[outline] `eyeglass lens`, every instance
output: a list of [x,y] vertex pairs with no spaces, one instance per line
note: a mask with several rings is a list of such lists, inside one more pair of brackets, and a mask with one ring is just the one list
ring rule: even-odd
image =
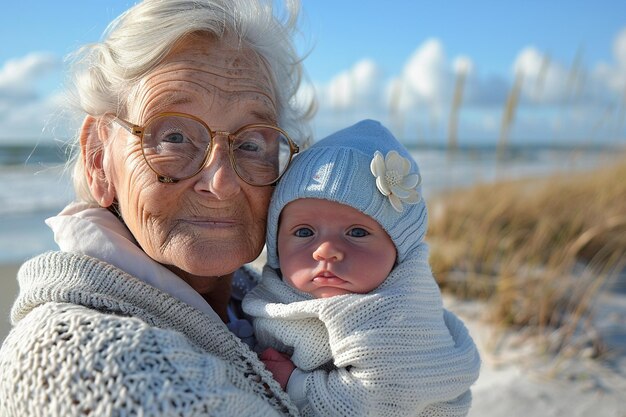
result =
[[[206,127],[197,120],[180,116],[168,115],[154,119],[146,126],[142,142],[143,152],[147,162],[154,171],[163,176],[175,179],[184,179],[192,176],[201,170],[210,152],[211,136]],[[230,151],[233,167],[238,175],[246,182],[253,185],[264,185],[272,183],[280,177],[290,160],[291,150],[289,140],[281,131],[268,127],[252,126],[239,131],[231,138]]]

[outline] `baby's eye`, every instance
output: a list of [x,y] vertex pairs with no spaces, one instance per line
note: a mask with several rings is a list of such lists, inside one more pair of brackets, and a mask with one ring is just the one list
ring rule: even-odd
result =
[[354,227],[356,228],[353,228],[348,231],[348,235],[352,237],[363,237],[369,235],[370,233],[364,229],[359,227]]
[[302,227],[298,229],[297,229],[294,234],[297,237],[308,237],[313,236],[314,233],[313,232],[310,228],[306,227]]

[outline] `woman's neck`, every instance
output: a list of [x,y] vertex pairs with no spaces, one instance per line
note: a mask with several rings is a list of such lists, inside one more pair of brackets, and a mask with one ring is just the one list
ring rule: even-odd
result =
[[233,273],[227,275],[215,277],[210,277],[193,275],[181,270],[174,268],[169,268],[201,295],[218,315],[224,323],[228,323],[227,307],[231,298]]
[[230,301],[232,290],[232,284],[233,274],[228,274],[230,275],[211,278],[211,280],[214,284],[210,290],[202,291],[199,290],[191,284],[193,288],[198,290],[198,291],[218,315],[224,323],[228,322],[227,308]]

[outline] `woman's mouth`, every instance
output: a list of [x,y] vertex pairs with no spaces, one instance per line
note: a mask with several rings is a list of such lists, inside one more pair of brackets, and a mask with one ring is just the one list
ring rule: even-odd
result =
[[231,219],[225,219],[207,218],[203,219],[199,218],[189,219],[183,221],[193,226],[210,229],[223,229],[232,228],[238,223]]

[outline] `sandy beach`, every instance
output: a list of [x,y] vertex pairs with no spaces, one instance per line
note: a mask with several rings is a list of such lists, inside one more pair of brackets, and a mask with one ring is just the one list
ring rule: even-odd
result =
[[[444,302],[448,308],[463,318],[479,348],[483,362],[479,379],[472,388],[473,404],[468,417],[626,417],[626,341],[623,331],[618,345],[613,346],[604,359],[593,359],[580,352],[570,357],[555,357],[542,352],[537,344],[512,331],[502,332],[486,324],[482,318],[486,307],[479,302],[467,302],[445,297]],[[612,319],[626,330],[626,309]]]

